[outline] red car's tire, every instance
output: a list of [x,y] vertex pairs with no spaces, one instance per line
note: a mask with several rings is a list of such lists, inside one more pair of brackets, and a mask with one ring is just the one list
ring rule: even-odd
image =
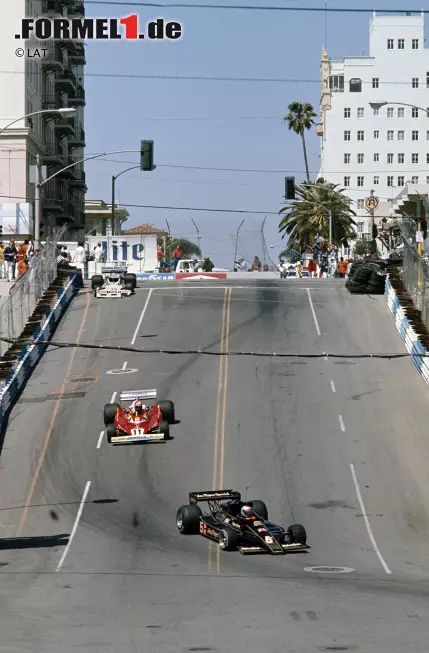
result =
[[116,437],[117,433],[117,430],[114,424],[110,423],[106,425],[106,438],[108,443],[111,443],[112,439],[112,437]]
[[105,405],[104,410],[104,423],[106,427],[109,424],[113,424],[115,420],[117,409],[120,408],[120,404],[116,403],[113,403]]
[[175,407],[173,402],[169,400],[161,400],[158,404],[162,414],[162,418],[170,424],[175,422]]
[[159,428],[159,432],[164,434],[164,440],[166,440],[170,439],[170,435],[169,426],[168,422],[164,420],[163,419],[160,423]]

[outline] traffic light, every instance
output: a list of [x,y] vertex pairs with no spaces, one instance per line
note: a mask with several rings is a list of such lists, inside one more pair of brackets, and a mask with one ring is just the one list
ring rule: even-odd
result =
[[141,141],[141,156],[140,167],[142,171],[151,171],[155,169],[155,166],[153,165],[154,159],[154,141],[144,140],[146,141]]
[[421,220],[420,229],[423,233],[423,239],[426,240],[427,236],[427,220],[425,219]]
[[375,239],[377,238],[378,234],[378,230],[377,225],[373,224],[372,229],[372,238]]
[[288,200],[295,200],[295,178],[293,177],[286,177],[285,180],[285,198]]

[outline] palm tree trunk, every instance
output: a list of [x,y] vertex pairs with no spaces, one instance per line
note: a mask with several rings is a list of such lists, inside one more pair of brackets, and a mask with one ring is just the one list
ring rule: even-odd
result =
[[305,165],[306,170],[307,182],[310,182],[308,163],[307,155],[304,131],[302,128],[301,134],[303,149]]

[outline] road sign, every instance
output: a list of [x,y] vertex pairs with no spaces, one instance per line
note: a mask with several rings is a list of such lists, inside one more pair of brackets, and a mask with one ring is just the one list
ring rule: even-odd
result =
[[371,197],[366,198],[365,203],[366,209],[371,211],[376,209],[377,208],[379,203],[379,199],[376,197],[371,196]]

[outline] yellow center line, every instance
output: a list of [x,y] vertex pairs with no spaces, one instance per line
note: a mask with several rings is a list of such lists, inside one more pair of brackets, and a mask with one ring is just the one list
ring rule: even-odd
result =
[[[21,535],[36,486],[45,457],[49,442],[53,431],[60,406],[65,390],[74,360],[78,349],[74,348],[71,353],[69,361],[62,385],[60,389],[58,398],[55,404],[48,429],[46,434],[36,468],[33,476],[31,485],[27,495],[23,512],[18,528],[17,537]],[[76,344],[80,342],[88,311],[92,295],[87,293],[85,309],[82,316],[76,341]]]

